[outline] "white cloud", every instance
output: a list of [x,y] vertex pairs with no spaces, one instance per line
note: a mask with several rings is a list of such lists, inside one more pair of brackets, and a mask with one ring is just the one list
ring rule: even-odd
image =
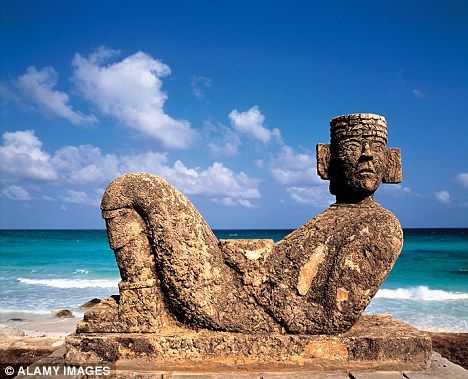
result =
[[246,134],[258,139],[264,143],[268,143],[270,140],[275,139],[279,142],[281,142],[281,134],[279,129],[268,130],[264,125],[265,117],[260,111],[259,106],[255,106],[244,112],[240,112],[236,110],[231,111],[228,116],[231,121],[233,126],[236,131],[242,134]]
[[94,115],[85,115],[80,112],[74,111],[72,106],[69,103],[69,96],[65,93],[53,89],[57,84],[58,75],[52,67],[46,67],[39,71],[33,66],[30,66],[25,74],[17,78],[16,85],[20,91],[23,98],[32,104],[37,105],[39,110],[43,112],[52,114],[65,119],[76,125],[84,125],[98,123]]
[[280,155],[270,163],[269,169],[272,176],[279,184],[287,185],[300,184],[298,185],[311,184],[322,184],[326,183],[320,179],[316,172],[316,163],[314,157],[308,154],[296,153],[294,151],[290,146],[283,146]]
[[435,195],[436,200],[444,204],[450,203],[451,200],[449,192],[445,190],[441,190],[443,191],[436,192]]
[[184,166],[182,162],[176,161],[172,168],[166,168],[163,176],[170,181],[186,194],[213,196],[222,196],[247,199],[257,198],[261,197],[258,187],[259,181],[249,177],[243,172],[236,174],[221,163],[215,162],[205,170],[195,169],[190,169]]
[[226,156],[232,156],[237,154],[240,143],[236,142],[236,140],[231,140],[233,141],[227,141],[223,144],[221,144],[209,143],[207,146],[210,151],[213,155],[217,157]]
[[[5,182],[27,178],[50,180],[55,180],[60,177],[64,182],[83,185],[98,184],[106,184],[116,177],[128,172],[145,171],[161,176],[175,185],[183,192],[189,195],[199,195],[213,197],[229,197],[237,199],[252,199],[261,197],[258,187],[260,183],[256,179],[248,177],[244,172],[236,173],[219,162],[215,162],[206,169],[186,167],[179,159],[172,165],[168,164],[166,155],[153,152],[123,155],[103,154],[99,148],[91,145],[67,146],[57,150],[53,156],[42,150],[42,142],[35,136],[33,130],[23,132],[8,132],[3,135],[5,142],[0,149],[0,170]],[[77,194],[70,193],[63,201],[70,201],[80,199]],[[240,205],[249,206],[245,203]]]
[[118,158],[119,162],[119,169],[120,173],[141,171],[144,172],[149,172],[161,174],[166,172],[164,171],[168,168],[167,164],[166,166],[167,160],[166,154],[151,152],[148,152],[131,155],[124,155]]
[[3,134],[3,144],[0,148],[0,174],[3,181],[13,181],[22,178],[49,180],[53,180],[57,179],[57,174],[50,163],[50,155],[46,152],[42,150],[42,142],[34,135],[34,131],[29,130],[25,131],[7,132]]
[[286,190],[290,198],[295,202],[301,204],[307,204],[318,207],[328,206],[334,202],[334,198],[329,194],[328,185],[329,181],[322,181],[316,172],[316,163],[314,157],[310,155],[301,153],[295,153],[293,149],[289,146],[285,145],[278,156],[270,162],[269,169],[272,176],[277,183],[287,186]]
[[325,207],[329,205],[334,202],[333,198],[324,187],[298,187],[294,186],[292,187],[288,187],[287,191],[292,200],[300,204],[307,204],[312,205],[318,207]]
[[11,102],[20,103],[20,99],[17,94],[12,91],[8,86],[3,83],[0,82],[0,99],[1,99],[3,104],[4,103]]
[[205,96],[205,91],[207,88],[211,88],[212,84],[212,80],[204,76],[193,76],[191,79],[191,86],[193,93],[198,100],[203,100]]
[[401,197],[407,195],[412,194],[411,188],[404,186],[400,184],[382,184],[380,188],[386,193],[393,197]]
[[62,177],[68,182],[77,184],[100,183],[110,180],[120,174],[119,163],[118,158],[112,154],[103,155],[99,148],[89,145],[82,145],[80,146],[66,146],[56,151],[53,157],[50,161],[55,170],[62,173]]
[[11,185],[2,189],[1,193],[8,198],[15,200],[20,200],[24,201],[28,200],[32,200],[32,199],[27,190],[20,186],[15,185]]
[[226,156],[232,156],[237,154],[240,147],[242,143],[239,137],[232,129],[225,126],[221,124],[216,125],[210,122],[205,122],[205,128],[207,136],[210,139],[215,142],[210,142],[207,146],[211,154],[217,157]]
[[229,197],[224,197],[226,198],[213,198],[212,201],[219,205],[230,207],[234,207],[238,205],[237,204],[233,199]]
[[413,95],[418,98],[423,99],[428,98],[429,96],[421,90],[416,88],[412,90]]
[[456,179],[456,181],[460,183],[464,188],[468,188],[468,173],[461,173],[457,175],[455,179]]
[[114,57],[118,52],[101,47],[98,51],[86,58],[77,53],[72,61],[74,68],[73,81],[86,99],[92,103],[102,112],[115,118],[127,126],[138,131],[144,135],[152,137],[160,141],[166,148],[187,148],[195,137],[195,133],[187,120],[176,120],[165,113],[163,108],[168,96],[162,90],[162,78],[168,76],[171,72],[169,66],[142,52],[138,52],[116,63],[106,63],[110,58]]
[[248,208],[253,208],[254,206],[249,200],[243,199],[238,199],[237,201],[240,205],[245,207]]
[[243,171],[237,174],[219,162],[214,162],[211,166],[204,170],[197,168],[187,168],[179,159],[172,165],[167,164],[167,159],[165,155],[150,152],[141,154],[123,156],[119,159],[120,165],[120,172],[145,171],[161,176],[170,182],[187,195],[218,196],[246,199],[259,198],[261,197],[258,187],[259,183],[258,180],[248,177]]
[[263,125],[265,118],[256,105],[244,113],[236,110],[231,111],[228,116],[231,122],[232,127],[228,127],[220,123],[216,124],[209,121],[205,122],[204,128],[204,132],[206,139],[212,141],[207,144],[208,149],[212,155],[216,157],[227,156],[232,156],[237,154],[242,144],[241,136],[246,135],[252,137],[261,141],[265,144],[272,140],[276,140],[277,143],[282,144],[280,129],[269,130]]
[[249,200],[243,199],[233,199],[230,197],[226,197],[222,198],[213,198],[212,201],[219,205],[224,206],[231,207],[242,206],[248,208],[253,208],[254,206]]
[[214,162],[211,166],[204,170],[197,168],[188,168],[182,162],[178,160],[172,166],[166,165],[166,158],[163,154],[148,153],[138,155],[121,157],[121,171],[147,171],[153,173],[162,177],[169,181],[186,194],[191,195],[216,196],[221,196],[245,199],[260,198],[260,193],[258,187],[258,180],[248,177],[245,173],[241,172],[237,174],[219,162]]
[[67,190],[65,196],[61,196],[60,199],[65,202],[78,204],[83,205],[99,206],[102,196],[97,190],[93,193],[89,193],[82,191]]
[[168,165],[166,155],[152,152],[119,156],[112,154],[103,155],[99,148],[88,145],[75,147],[71,146],[65,147],[57,151],[51,161],[54,166],[68,182],[78,184],[105,183],[124,173],[140,171],[149,172],[160,176],[171,182],[183,192],[188,195],[221,196],[249,199],[260,197],[257,180],[250,178],[242,172],[236,174],[221,163],[215,162],[205,170],[198,168],[188,168],[179,160],[172,165]]

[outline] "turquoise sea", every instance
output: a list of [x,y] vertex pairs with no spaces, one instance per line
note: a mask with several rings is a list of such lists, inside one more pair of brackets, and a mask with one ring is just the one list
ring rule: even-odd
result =
[[[108,247],[106,230],[1,230],[0,235],[0,323],[8,323],[11,318],[20,318],[26,321],[38,321],[51,318],[54,311],[66,308],[71,310],[78,316],[82,315],[79,306],[91,298],[102,298],[118,293],[117,284],[120,278],[112,250]],[[419,328],[427,330],[468,332],[468,229],[406,229],[403,250],[391,273],[367,309],[368,313],[389,313]],[[271,238],[277,242],[291,230],[217,230],[217,238]]]

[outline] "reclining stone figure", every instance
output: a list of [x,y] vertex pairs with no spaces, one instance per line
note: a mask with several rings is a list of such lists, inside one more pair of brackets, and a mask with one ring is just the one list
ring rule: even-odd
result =
[[89,310],[77,328],[77,332],[156,332],[174,326],[221,331],[248,333],[338,334],[346,331],[354,325],[388,274],[401,250],[403,235],[398,219],[389,211],[374,202],[373,194],[381,183],[401,183],[401,159],[399,149],[386,148],[387,128],[385,118],[372,114],[350,114],[331,120],[331,143],[317,145],[317,171],[321,178],[330,180],[330,192],[336,196],[336,203],[278,242],[270,240],[218,240],[198,211],[186,196],[162,178],[146,173],[127,174],[115,179],[106,190],[101,205],[111,247],[114,251],[122,279],[119,285],[120,296],[114,296]]

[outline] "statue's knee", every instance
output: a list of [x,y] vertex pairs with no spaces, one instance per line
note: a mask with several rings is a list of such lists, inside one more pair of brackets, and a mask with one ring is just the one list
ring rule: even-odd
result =
[[107,231],[110,246],[114,251],[123,282],[138,282],[147,280],[151,280],[155,278],[155,266],[154,257],[151,251],[151,247],[147,237],[146,226],[143,220],[134,209],[126,208],[109,211],[103,211],[103,217],[106,221]]
[[121,209],[106,211],[108,210],[102,210],[102,217],[105,218],[110,247],[115,250],[124,246],[137,237],[143,232],[145,232],[146,228],[144,222],[135,210],[128,208],[121,208]]

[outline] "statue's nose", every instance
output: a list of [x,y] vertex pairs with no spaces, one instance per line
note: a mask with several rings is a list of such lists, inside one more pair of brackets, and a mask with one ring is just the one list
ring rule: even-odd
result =
[[370,145],[367,141],[363,143],[361,156],[370,159],[372,159],[372,152],[370,146]]

